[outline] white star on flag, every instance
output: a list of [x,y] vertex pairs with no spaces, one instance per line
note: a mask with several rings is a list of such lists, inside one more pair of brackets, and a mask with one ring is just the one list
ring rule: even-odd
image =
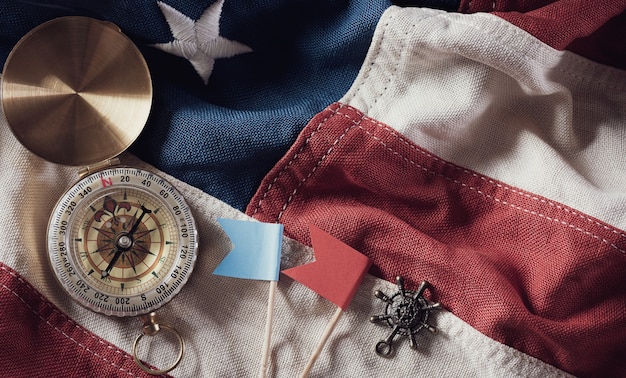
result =
[[241,43],[224,38],[219,35],[219,21],[224,0],[218,0],[207,8],[196,22],[181,12],[162,2],[157,2],[169,26],[175,40],[167,43],[154,44],[153,46],[169,53],[187,59],[193,66],[206,85],[213,69],[215,59],[228,58],[244,53],[251,52],[251,48]]

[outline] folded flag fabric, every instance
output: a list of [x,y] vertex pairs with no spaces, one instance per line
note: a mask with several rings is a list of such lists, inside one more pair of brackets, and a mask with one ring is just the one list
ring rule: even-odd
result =
[[230,219],[218,218],[218,221],[234,245],[233,250],[227,254],[219,265],[214,269],[213,274],[238,278],[272,281],[278,281],[280,269],[280,263],[283,229],[283,225]]
[[626,226],[625,159],[622,153],[626,73],[550,48],[492,15],[462,15],[391,7],[382,17],[363,68],[348,94],[311,120],[289,152],[265,179],[246,211],[260,221],[284,223],[286,235],[309,245],[308,223],[336,229],[336,236],[373,260],[373,274],[390,281],[400,274],[414,290],[422,279],[433,284],[443,306],[487,336],[575,375],[623,376],[626,372],[625,313],[626,240],[622,230]]
[[[625,73],[560,50],[567,49],[611,66],[626,67],[620,36],[624,34],[624,0],[589,3],[574,0],[498,1],[457,1],[459,13],[390,7],[388,1],[270,1],[245,3],[226,0],[101,0],[12,0],[0,2],[0,59],[2,63],[17,40],[39,23],[63,15],[85,15],[113,22],[137,44],[150,66],[155,93],[152,115],[142,135],[121,161],[164,175],[184,194],[196,217],[201,242],[196,269],[179,295],[158,313],[163,320],[180,330],[189,349],[173,376],[256,376],[268,295],[266,286],[211,274],[231,245],[214,218],[243,219],[242,208],[262,222],[285,222],[284,263],[311,255],[309,224],[315,224],[374,261],[333,335],[332,346],[319,356],[314,374],[327,377],[424,375],[505,377],[624,376],[624,270],[626,215],[624,136]],[[137,319],[111,319],[83,308],[61,293],[45,260],[46,230],[50,208],[76,177],[76,169],[47,163],[21,148],[0,116],[0,197],[3,201],[0,260],[0,366],[2,376],[147,376],[132,363],[132,336],[140,332]],[[300,373],[334,307],[306,286],[277,282],[276,307],[269,376],[290,377]],[[441,335],[426,334],[414,350],[400,343],[392,360],[376,357],[373,345],[389,332],[367,320],[381,302],[371,294],[374,289],[394,291],[393,277],[404,275],[408,290],[428,279],[446,309],[432,317]],[[170,357],[166,348],[151,348],[148,362],[159,365]],[[401,1],[456,10],[450,0]]]
[[[4,62],[13,45],[32,28],[52,18],[68,15],[84,15],[113,22],[136,43],[146,59],[153,78],[154,96],[152,115],[138,141],[130,150],[145,161],[243,211],[263,178],[294,142],[299,132],[313,116],[344,95],[358,73],[370,43],[374,29],[383,11],[392,4],[389,0],[356,1],[344,2],[310,0],[294,6],[291,2],[278,0],[245,4],[237,2],[204,0],[182,1],[130,0],[108,0],[93,2],[70,0],[13,0],[0,3],[0,62]],[[624,22],[610,22],[608,34],[601,27],[626,7],[624,0],[593,3],[572,0],[519,2],[515,1],[465,1],[457,2],[459,12],[494,12],[543,40],[559,48],[571,47],[604,63],[626,66],[624,55],[619,44],[607,44],[607,36],[624,34]],[[411,1],[413,5],[454,9],[451,0]],[[596,29],[601,39],[593,37]]]
[[354,249],[338,240],[314,225],[310,225],[309,230],[315,256],[315,261],[304,265],[281,271],[286,275],[303,284],[323,297],[332,302],[345,311],[352,300],[371,264],[371,260]]
[[459,12],[467,13],[482,12],[490,12],[508,21],[533,35],[553,48],[560,50],[570,50],[601,63],[621,68],[626,68],[626,54],[623,47],[613,36],[626,34],[626,1],[622,0],[597,2],[591,3],[584,0],[533,0],[523,1],[461,0],[458,8]]

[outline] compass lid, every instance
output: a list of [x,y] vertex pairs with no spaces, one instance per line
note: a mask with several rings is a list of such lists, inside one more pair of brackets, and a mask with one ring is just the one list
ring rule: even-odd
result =
[[143,57],[132,41],[113,24],[86,17],[70,16],[54,19],[36,27],[19,40],[7,59],[3,72],[1,90],[3,109],[10,128],[19,141],[32,152],[49,161],[66,165],[78,166],[91,165],[116,156],[128,148],[141,132],[148,118],[152,101],[152,86],[149,70]]

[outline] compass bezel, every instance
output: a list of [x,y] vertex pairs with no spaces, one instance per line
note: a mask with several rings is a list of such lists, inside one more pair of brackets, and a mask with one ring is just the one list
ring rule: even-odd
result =
[[[49,264],[56,279],[67,294],[83,306],[93,311],[119,317],[143,315],[156,310],[166,304],[178,294],[187,281],[194,267],[197,256],[198,244],[198,233],[191,210],[182,196],[173,185],[158,175],[142,169],[131,167],[114,167],[93,173],[81,179],[65,192],[55,206],[49,220],[47,233],[48,239],[47,251]],[[79,259],[80,254],[72,240],[73,230],[82,225],[76,215],[92,202],[91,200],[104,193],[113,189],[126,189],[145,192],[163,205],[160,211],[170,211],[175,224],[177,240],[170,243],[176,243],[170,252],[173,259],[168,268],[144,292],[133,294],[125,294],[105,292],[94,287],[86,277],[88,275]]]

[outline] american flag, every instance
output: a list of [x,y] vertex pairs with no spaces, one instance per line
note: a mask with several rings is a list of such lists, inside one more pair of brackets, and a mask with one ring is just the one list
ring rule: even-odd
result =
[[[394,376],[626,376],[626,168],[625,154],[626,55],[620,37],[626,33],[626,1],[539,0],[525,1],[440,0],[401,2],[402,8],[385,1],[149,1],[10,0],[0,3],[0,59],[4,62],[16,42],[33,27],[58,16],[81,15],[113,22],[138,46],[150,68],[154,87],[153,111],[140,138],[121,158],[123,163],[152,170],[170,179],[185,196],[196,217],[202,243],[193,276],[178,296],[158,313],[164,322],[176,327],[186,341],[187,354],[171,376],[252,376],[257,373],[267,302],[267,285],[210,274],[231,246],[214,218],[251,219],[285,224],[281,267],[290,268],[312,259],[308,226],[313,224],[370,258],[374,263],[310,374],[321,377]],[[110,318],[81,307],[62,293],[46,261],[46,226],[54,203],[76,178],[76,169],[43,161],[18,144],[2,117],[0,131],[0,192],[3,247],[0,251],[0,375],[10,377],[148,376],[132,360],[132,343],[142,324],[135,319]],[[269,376],[294,377],[306,362],[335,307],[296,281],[279,280]],[[393,358],[380,358],[373,349],[390,331],[368,320],[382,305],[374,290],[393,292],[398,274],[412,291],[425,279],[434,287],[432,299],[445,308],[432,316],[439,334],[419,334],[415,350],[406,339],[398,339]],[[146,353],[148,362],[157,365],[169,358],[172,350],[155,348]]]

